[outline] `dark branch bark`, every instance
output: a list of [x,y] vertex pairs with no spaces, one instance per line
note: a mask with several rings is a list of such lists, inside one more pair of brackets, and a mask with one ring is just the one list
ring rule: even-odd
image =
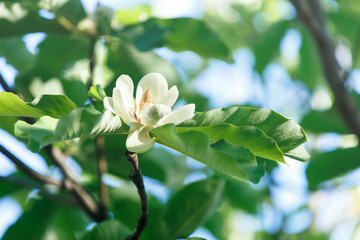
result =
[[334,94],[335,98],[335,104],[341,116],[348,127],[357,137],[360,142],[360,119],[358,115],[356,107],[353,101],[344,86],[344,79],[341,78],[341,70],[336,60],[334,52],[334,47],[326,30],[325,19],[318,0],[311,0],[307,1],[303,0],[291,0],[297,11],[298,17],[309,30],[314,38],[321,58],[322,66],[325,75],[328,83]]
[[138,220],[137,225],[133,234],[128,236],[125,240],[135,240],[139,239],[140,236],[145,227],[146,227],[148,219],[148,212],[147,197],[143,180],[141,173],[140,167],[139,166],[137,153],[126,151],[125,154],[127,159],[131,164],[133,168],[133,169],[130,173],[129,177],[135,185],[137,188],[138,193],[141,201],[141,213]]
[[61,181],[54,179],[48,176],[43,175],[35,171],[31,168],[25,164],[19,159],[5,148],[0,144],[0,152],[2,153],[10,160],[22,171],[30,177],[44,184],[50,184],[54,185],[58,187],[61,187],[62,185]]

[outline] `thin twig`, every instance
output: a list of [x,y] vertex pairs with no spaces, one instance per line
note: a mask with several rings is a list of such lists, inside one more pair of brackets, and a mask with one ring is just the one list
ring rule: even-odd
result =
[[[360,121],[354,101],[352,100],[344,86],[344,84],[340,75],[341,70],[336,60],[334,52],[334,47],[326,30],[324,16],[319,4],[318,0],[312,0],[308,1],[300,0],[291,0],[297,11],[299,18],[310,31],[315,40],[321,58],[322,66],[325,75],[328,83],[334,94],[335,98],[335,104],[341,116],[348,127],[357,137],[360,142]],[[307,5],[311,2],[311,6]]]
[[21,170],[29,176],[38,181],[44,184],[50,184],[54,185],[58,187],[61,187],[62,185],[61,181],[57,180],[45,175],[43,175],[35,171],[31,168],[25,164],[19,159],[0,144],[0,152],[2,153],[10,160]]
[[143,180],[141,173],[140,167],[139,166],[137,153],[126,151],[125,154],[127,159],[131,164],[133,168],[133,169],[130,173],[129,177],[135,185],[137,188],[138,193],[141,201],[141,213],[138,219],[137,224],[137,225],[134,232],[125,239],[128,240],[135,240],[139,239],[140,236],[145,227],[146,227],[148,219],[148,210],[147,197]]
[[13,92],[12,90],[7,83],[3,77],[1,73],[0,75],[0,84],[6,92]]
[[[108,192],[106,184],[103,182],[103,178],[102,178],[107,171],[107,164],[105,156],[103,151],[104,145],[104,137],[102,136],[95,136],[96,153],[97,165],[98,169],[99,187],[100,198],[101,202],[100,207],[105,211],[108,205],[109,200],[108,197]],[[90,90],[91,86],[93,85],[94,77],[94,68],[96,59],[95,52],[95,46],[97,39],[96,37],[90,37],[89,60],[89,71],[90,75],[88,83],[88,89]],[[92,98],[89,99],[94,103]]]
[[107,171],[107,164],[105,156],[103,151],[104,143],[104,137],[102,136],[96,136],[96,153],[98,168],[99,184],[99,188],[101,203],[102,206],[105,210],[107,207],[109,202],[107,186],[106,185],[103,181],[103,177],[104,175]]
[[89,67],[90,75],[88,83],[88,89],[90,89],[93,84],[93,75],[95,63],[95,50],[96,38],[92,37],[90,39],[89,56]]

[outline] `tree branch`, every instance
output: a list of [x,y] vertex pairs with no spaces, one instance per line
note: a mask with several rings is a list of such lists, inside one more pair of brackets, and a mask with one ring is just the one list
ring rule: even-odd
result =
[[105,211],[100,207],[98,205],[93,198],[76,180],[70,169],[66,167],[65,162],[66,157],[59,149],[51,147],[51,145],[46,148],[46,150],[51,152],[50,156],[52,159],[55,165],[59,167],[64,176],[63,183],[63,188],[73,195],[78,201],[80,206],[92,217],[95,221],[100,222],[108,218]]
[[360,119],[357,113],[357,110],[355,105],[344,86],[343,80],[340,76],[341,70],[336,60],[334,52],[334,47],[326,30],[325,19],[318,0],[312,0],[308,1],[300,0],[290,0],[296,8],[298,15],[298,17],[309,30],[314,38],[322,61],[322,67],[328,83],[334,94],[335,98],[335,104],[341,116],[348,127],[357,137],[360,142]]
[[141,201],[141,213],[138,220],[137,225],[133,234],[128,236],[125,240],[137,240],[140,236],[145,227],[146,227],[148,219],[148,212],[147,197],[143,180],[141,173],[140,167],[139,166],[137,153],[127,151],[126,150],[125,155],[127,159],[131,164],[133,168],[133,169],[130,173],[129,177],[135,185],[137,188],[138,193]]
[[22,171],[29,176],[38,181],[44,184],[51,184],[60,188],[62,185],[61,181],[57,180],[45,175],[43,175],[35,171],[31,168],[25,164],[19,159],[5,148],[0,144],[0,152],[2,153],[10,160]]

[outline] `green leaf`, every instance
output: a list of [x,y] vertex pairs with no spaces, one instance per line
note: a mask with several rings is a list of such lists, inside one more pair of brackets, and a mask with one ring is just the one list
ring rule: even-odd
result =
[[274,24],[265,32],[259,35],[258,41],[255,42],[254,47],[254,51],[256,62],[255,69],[261,74],[265,68],[271,61],[274,58],[279,54],[280,47],[280,43],[288,29],[289,21],[281,21]]
[[88,96],[91,97],[95,98],[96,100],[103,101],[103,100],[106,96],[106,94],[102,87],[100,86],[102,85],[92,85],[88,93]]
[[[87,99],[88,99],[87,92],[88,90],[86,85],[82,81],[76,80],[61,79],[61,84],[64,91],[64,95],[65,95],[71,99],[78,107],[83,106]],[[49,84],[49,81],[45,82]]]
[[75,240],[79,240],[76,236],[80,232],[84,232],[86,228],[91,221],[90,217],[86,215],[86,213],[80,209],[75,207],[61,206],[57,210],[54,214],[51,220],[51,224],[49,227],[51,232],[54,232],[58,239]]
[[6,58],[7,63],[10,64],[19,71],[21,71],[29,69],[33,64],[34,60],[34,56],[28,52],[28,51],[25,46],[25,44],[20,37],[11,37],[9,38],[0,38],[0,55]]
[[14,125],[18,119],[15,117],[0,117],[0,128],[4,130],[13,135],[14,135]]
[[225,140],[222,139],[215,143],[211,145],[212,148],[222,152],[232,157],[236,162],[240,164],[241,168],[245,171],[248,179],[249,180],[254,183],[258,183],[265,174],[265,165],[264,163],[258,164],[258,162],[254,155],[249,149],[242,147],[240,147],[233,145]]
[[[175,128],[179,132],[183,132],[197,130],[206,133],[210,138],[210,142],[217,142],[222,139],[224,139],[228,142],[236,146],[241,146],[249,149],[254,155],[273,160],[285,163],[283,155],[281,151],[274,140],[266,135],[266,134],[257,128],[252,126],[236,126],[229,124],[220,124],[220,125],[201,127],[195,128]],[[223,151],[227,153],[227,150]],[[254,161],[256,163],[255,158]]]
[[53,118],[59,118],[77,107],[70,99],[63,95],[43,95],[37,98],[30,103],[22,101],[18,96],[12,93],[6,92],[0,92],[0,116],[13,116],[34,117],[49,116]]
[[133,42],[136,47],[141,51],[149,51],[155,48],[161,47],[165,45],[165,43],[164,36],[167,31],[167,29],[160,26],[159,23],[158,19],[153,18],[143,23],[138,25],[132,26],[129,28],[131,29],[135,28],[136,32],[140,31],[141,33],[134,36],[133,38]]
[[44,200],[39,201],[35,202],[31,209],[23,213],[23,214],[17,221],[17,222],[8,229],[2,239],[3,240],[25,239],[24,238],[25,235],[27,240],[39,240],[44,238],[48,225],[50,220],[56,208],[54,203]]
[[289,157],[300,160],[300,161],[304,161],[308,160],[311,156],[307,151],[304,145],[305,144],[303,144],[287,152],[286,155]]
[[349,41],[352,47],[359,43],[357,41],[358,30],[360,26],[360,21],[359,14],[345,10],[341,9],[343,10],[337,11],[335,12],[337,13],[332,13],[328,14],[328,18],[333,26],[332,30],[334,31],[334,36],[345,36]]
[[61,118],[56,125],[53,119],[44,117],[40,118],[38,122],[32,125],[26,123],[22,121],[18,121],[15,125],[15,131],[18,136],[21,137],[29,138],[29,146],[33,151],[37,151],[41,148],[49,144],[81,137],[86,137],[104,134],[112,134],[127,133],[129,127],[125,124],[122,124],[121,120],[118,116],[114,116],[111,112],[105,111],[103,114],[92,107],[85,108],[79,108],[74,110]]
[[142,173],[147,176],[158,180],[162,182],[166,186],[170,188],[177,188],[182,185],[185,178],[190,171],[186,164],[184,155],[178,156],[174,155],[163,149],[154,148],[144,154],[142,154],[141,159]]
[[23,189],[23,187],[11,181],[8,180],[14,176],[10,176],[6,177],[0,176],[0,182],[1,186],[0,191],[0,199],[6,196],[10,196],[15,193]]
[[147,5],[138,5],[131,9],[129,9],[123,10],[123,9],[116,11],[114,19],[119,23],[126,25],[134,24],[138,23],[142,20],[144,15],[146,16],[150,16],[151,14],[151,8]]
[[226,61],[232,61],[231,51],[219,37],[215,30],[211,29],[207,24],[200,20],[188,18],[177,18],[173,19],[165,19],[159,20],[161,26],[165,27],[169,29],[168,33],[165,36],[165,46],[175,51],[185,51],[189,50],[194,52],[205,58],[217,58]]
[[216,180],[206,180],[192,183],[186,186],[172,196],[169,200],[165,207],[164,219],[167,224],[166,228],[168,232],[165,239],[185,238],[195,230],[199,226],[205,222],[208,217],[210,217],[219,203],[224,187],[224,181]]
[[82,240],[119,240],[124,239],[131,233],[129,229],[128,229],[119,222],[115,220],[108,220],[99,224],[92,229],[84,235],[81,239]]
[[21,36],[28,33],[43,32],[48,33],[63,34],[67,34],[70,32],[63,27],[63,26],[59,24],[57,20],[53,19],[48,20],[43,18],[39,16],[37,12],[30,12],[22,18],[15,21],[10,21],[6,19],[0,19],[0,38],[5,38],[13,36]]
[[204,22],[198,19],[186,18],[160,19],[152,18],[145,22],[131,27],[131,30],[135,32],[133,38],[134,43],[139,49],[144,51],[163,46],[178,52],[181,51],[192,51],[205,58],[217,58],[229,62],[233,61],[232,60],[231,52],[229,48],[219,36],[216,31],[211,28]]
[[43,81],[47,80],[53,77],[61,74],[62,72],[68,65],[77,60],[87,58],[90,44],[89,40],[85,38],[81,38],[77,36],[69,35],[49,35],[38,45],[39,51],[32,75],[41,77]]
[[193,237],[189,238],[184,239],[186,240],[207,240],[204,238],[196,237]]
[[[130,229],[135,229],[139,215],[139,212],[141,208],[140,204],[140,200],[136,189],[132,183],[128,181],[122,181],[123,185],[119,188],[109,188],[111,199],[109,209],[114,213],[114,219],[118,220],[125,226]],[[155,198],[148,193],[148,208],[149,212],[148,221],[147,227],[145,228],[141,238],[146,239],[167,239],[164,236],[165,224],[162,218],[163,213],[164,205]],[[128,174],[130,171],[131,167],[125,166]]]
[[265,192],[262,190],[255,189],[251,187],[251,185],[245,182],[241,181],[234,181],[228,180],[226,183],[225,189],[225,193],[228,200],[230,204],[234,207],[242,209],[251,214],[256,214],[261,203],[261,202],[265,196]]
[[121,42],[117,42],[117,39],[112,39],[108,46],[107,64],[114,73],[115,78],[112,84],[108,86],[107,91],[108,95],[112,94],[113,87],[115,86],[115,79],[122,74],[126,74],[130,76],[134,82],[135,87],[138,82],[145,75],[151,72],[159,72],[167,79],[169,86],[177,85],[181,84],[179,75],[173,65],[163,59],[154,53],[152,52],[141,52],[132,45],[128,45]]
[[312,36],[308,31],[308,30],[301,26],[300,29],[302,35],[302,41],[301,46],[299,51],[300,59],[299,65],[295,72],[295,78],[301,80],[311,90],[320,84],[325,83],[325,79],[323,73],[321,64],[321,60],[319,56],[317,47]]
[[326,153],[320,154],[313,156],[307,168],[306,173],[309,185],[309,188],[313,190],[316,189],[317,185],[327,180],[333,179],[359,167],[360,165],[359,158],[360,154],[360,150],[357,146],[356,148],[341,149]]
[[40,144],[42,140],[44,137],[52,134],[56,128],[58,121],[59,120],[51,118],[46,116],[45,116],[40,118],[37,122],[31,125],[23,121],[18,121],[15,125],[15,135],[18,137],[28,139],[28,141],[27,145],[30,150],[36,152],[40,150]]
[[61,6],[59,6],[59,2],[55,1],[50,3],[54,3],[54,4],[50,10],[54,12],[57,16],[61,16],[66,18],[66,20],[71,22],[72,24],[76,25],[76,24],[87,16],[82,4],[83,3],[79,0],[71,0],[67,1],[62,1]]
[[246,107],[230,107],[228,108],[221,108],[203,112],[196,113],[194,117],[177,126],[177,129],[187,129],[198,130],[203,127],[214,126],[227,123],[237,126],[249,126],[258,128],[268,136],[274,140],[284,155],[300,160],[308,160],[303,156],[308,156],[306,150],[303,148],[299,148],[294,152],[293,150],[308,140],[303,129],[296,123],[292,120],[286,118],[275,112],[268,109],[261,109]]
[[334,107],[324,112],[313,111],[308,114],[307,115],[306,114],[301,122],[301,124],[304,128],[307,131],[318,134],[319,133],[336,132],[342,134],[350,133],[348,129]]
[[225,214],[222,213],[221,208],[220,209],[216,211],[204,225],[204,227],[210,231],[217,239],[225,239],[227,234],[226,235],[227,230],[226,225],[227,225],[226,221]]
[[[214,148],[210,144],[210,139],[208,135],[199,131],[195,131],[177,132],[173,124],[169,124],[152,130],[151,131],[152,136],[155,137],[157,142],[176,150],[195,159],[220,172],[234,177],[248,180],[250,179],[245,168],[247,166],[251,166],[254,161],[254,156],[247,148],[239,148],[237,151],[237,158],[222,151],[215,150],[220,148],[224,149],[225,147],[215,144]],[[222,143],[226,143],[223,140]]]

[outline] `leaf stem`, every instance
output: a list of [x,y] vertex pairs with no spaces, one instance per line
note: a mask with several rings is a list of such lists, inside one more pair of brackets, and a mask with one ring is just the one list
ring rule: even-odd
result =
[[126,150],[125,155],[127,159],[131,164],[133,168],[133,169],[130,173],[129,177],[135,185],[137,188],[138,193],[141,201],[141,213],[138,219],[137,225],[133,233],[126,238],[126,240],[135,240],[139,239],[140,236],[145,227],[146,227],[148,219],[148,208],[147,197],[143,180],[141,173],[141,171],[138,160],[138,156],[137,153],[127,151]]

